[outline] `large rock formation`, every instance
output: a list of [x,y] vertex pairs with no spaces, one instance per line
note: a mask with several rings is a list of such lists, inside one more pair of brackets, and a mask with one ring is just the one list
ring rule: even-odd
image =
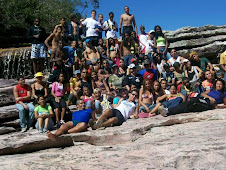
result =
[[[198,113],[193,113],[177,115],[169,117],[164,117],[158,116],[150,118],[134,120],[129,120],[119,127],[101,129],[94,131],[90,130],[86,132],[76,134],[66,135],[59,137],[57,142],[53,142],[48,139],[45,134],[38,134],[37,130],[32,130],[25,133],[17,132],[9,134],[1,135],[0,154],[1,155],[0,169],[37,169],[41,168],[46,169],[134,169],[226,169],[226,136],[225,132],[226,126],[226,109],[222,110],[214,110]],[[16,153],[24,153],[18,155]]]
[[207,26],[199,27],[184,27],[179,29],[175,31],[165,31],[166,34],[170,44],[169,48],[176,48],[182,56],[183,55],[188,56],[189,53],[193,51],[197,51],[198,52],[200,56],[204,56],[209,58],[213,60],[217,57],[219,53],[223,52],[226,48],[225,49],[226,41],[226,25],[222,26],[221,26],[205,25]]

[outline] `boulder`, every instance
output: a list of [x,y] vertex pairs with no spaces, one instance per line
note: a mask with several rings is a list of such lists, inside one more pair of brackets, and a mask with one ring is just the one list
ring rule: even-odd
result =
[[170,46],[169,44],[169,49],[175,48],[175,49],[179,51],[180,54],[184,56],[188,56],[189,53],[193,51],[197,51],[199,53],[200,57],[206,57],[210,59],[211,60],[215,59],[216,57],[226,49],[225,45],[226,43],[226,25],[221,26],[205,25],[207,26],[199,27],[184,27],[179,29],[175,31],[164,31],[164,32],[167,36]]
[[[27,152],[38,150],[43,146],[47,145],[55,148],[52,148],[33,153],[10,155],[1,155],[0,169],[226,169],[226,141],[225,143],[226,116],[225,109],[221,110],[208,111],[200,113],[193,113],[177,115],[164,118],[160,116],[150,118],[134,120],[129,120],[119,127],[108,128],[101,130],[91,131],[59,137],[57,142],[51,142],[44,134],[40,135],[35,131],[24,133],[14,133],[14,135],[1,135],[1,152],[4,145],[9,151],[7,152],[18,151],[18,147],[26,149]],[[67,144],[71,146],[62,148]],[[22,143],[27,143],[23,147]]]
[[17,117],[18,119],[19,115],[17,108],[16,110],[16,105],[10,105],[12,106],[8,106],[0,107],[0,120],[3,122],[4,119],[15,118]]

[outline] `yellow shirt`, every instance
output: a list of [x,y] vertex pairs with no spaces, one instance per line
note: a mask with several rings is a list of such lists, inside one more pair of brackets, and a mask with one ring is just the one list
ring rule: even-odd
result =
[[[76,78],[73,78],[72,82],[70,82],[70,85],[73,85],[73,88],[77,87],[76,86],[77,82]],[[74,93],[71,91],[70,89],[70,93]]]
[[224,51],[220,56],[220,64],[225,65],[226,65],[226,51]]

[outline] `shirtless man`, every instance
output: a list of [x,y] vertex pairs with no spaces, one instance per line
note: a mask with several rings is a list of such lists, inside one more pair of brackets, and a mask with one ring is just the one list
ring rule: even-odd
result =
[[121,43],[120,52],[120,57],[123,58],[126,67],[130,65],[128,64],[131,64],[131,62],[130,62],[132,58],[134,58],[132,54],[131,53],[131,48],[132,46],[134,50],[135,48],[135,44],[133,40],[131,38],[128,33],[125,33],[125,37]]
[[56,25],[54,29],[53,33],[57,33],[57,29],[59,25],[60,26],[62,27],[62,36],[64,36],[67,31],[67,29],[66,31],[67,27],[65,23],[65,19],[66,20],[63,16],[60,20],[60,24]]
[[[134,15],[133,15],[129,13],[129,8],[130,7],[126,6],[124,8],[125,13],[121,15],[120,19],[119,28],[119,33],[121,37],[122,35],[124,40],[125,33],[129,33],[129,36],[133,30],[133,28],[132,24],[133,24],[136,32],[136,35],[138,35],[137,27],[136,24]],[[123,22],[123,35],[121,32],[121,28]]]
[[[56,30],[56,33],[52,33],[45,41],[45,44],[49,50],[53,51],[52,52],[58,48],[59,41],[62,40],[63,40],[62,32],[63,30],[62,26],[58,26]],[[51,41],[52,39],[52,46],[49,45],[49,41]]]
[[89,65],[96,64],[97,60],[100,59],[100,55],[97,49],[98,48],[92,45],[92,41],[90,39],[86,39],[87,47],[85,51],[84,52],[84,56],[86,60],[86,64]]

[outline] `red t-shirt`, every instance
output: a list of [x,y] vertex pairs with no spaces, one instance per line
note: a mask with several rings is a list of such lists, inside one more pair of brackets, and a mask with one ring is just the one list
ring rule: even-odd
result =
[[[19,97],[23,97],[27,96],[28,87],[29,87],[26,83],[22,88],[19,84],[17,85],[16,86],[18,93],[18,95]],[[30,100],[28,99],[20,99],[20,101],[25,102],[30,102]]]

